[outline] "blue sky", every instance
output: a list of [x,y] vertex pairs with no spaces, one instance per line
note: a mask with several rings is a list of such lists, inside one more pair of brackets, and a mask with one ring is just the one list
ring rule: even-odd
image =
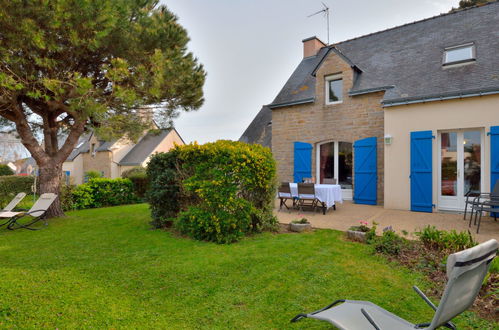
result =
[[[175,126],[186,142],[197,141],[201,143],[223,139],[237,140],[263,105],[270,104],[302,58],[302,39],[316,35],[325,42],[327,38],[325,18],[321,15],[308,18],[307,16],[321,9],[321,1],[305,0],[162,0],[167,7],[179,17],[179,21],[187,30],[191,39],[189,48],[204,66],[208,74],[204,89],[205,95],[205,103],[201,109],[195,112],[182,114],[175,122]],[[457,7],[459,0],[361,0],[353,1],[323,0],[331,9],[331,43],[336,42],[382,30],[447,12],[453,7]]]

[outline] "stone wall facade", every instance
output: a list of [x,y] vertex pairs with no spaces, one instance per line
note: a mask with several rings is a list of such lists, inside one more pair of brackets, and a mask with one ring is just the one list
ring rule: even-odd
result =
[[[83,160],[83,172],[93,171],[97,171],[103,173],[103,177],[111,178],[111,156],[112,156],[110,151],[101,151],[93,153],[90,151],[82,154]],[[90,140],[90,146],[91,150],[93,144],[95,149],[100,145],[94,134]]]
[[[320,143],[328,141],[340,141],[353,143],[357,140],[370,137],[378,137],[377,162],[378,180],[377,184],[378,204],[383,204],[384,178],[384,147],[383,143],[384,131],[384,111],[381,105],[381,101],[384,92],[371,93],[357,96],[349,96],[348,92],[352,87],[355,73],[348,63],[334,52],[330,52],[316,73],[315,103],[304,104],[272,109],[272,150],[278,165],[278,178],[282,181],[293,181],[294,152],[293,143],[297,141],[313,144],[312,161],[312,175],[316,178],[316,160],[317,148]],[[325,80],[327,76],[341,74],[343,81],[343,102],[338,104],[326,104],[325,95]],[[355,186],[355,172],[354,174],[353,182]],[[301,88],[310,88],[310,86],[304,86]]]

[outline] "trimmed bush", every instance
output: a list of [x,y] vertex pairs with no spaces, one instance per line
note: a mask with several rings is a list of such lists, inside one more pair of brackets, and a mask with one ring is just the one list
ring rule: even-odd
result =
[[146,169],[142,167],[135,167],[122,173],[122,177],[130,179],[132,181],[135,193],[140,199],[144,199],[146,193],[149,187],[149,180],[147,174]]
[[151,181],[151,188],[147,198],[151,204],[152,214],[155,224],[169,224],[174,220],[175,227],[182,233],[199,240],[205,240],[220,243],[229,243],[237,241],[244,236],[252,233],[275,229],[277,225],[277,221],[272,212],[276,188],[276,167],[270,149],[261,146],[231,141],[219,141],[202,145],[192,144],[184,146],[178,146],[172,151],[166,154],[156,154],[148,165],[148,174]]
[[34,183],[34,176],[23,176],[12,175],[8,176],[0,176],[0,204],[3,208],[17,193],[21,192],[25,192],[26,194],[30,194],[32,190],[32,186]]
[[3,164],[0,164],[0,176],[6,176],[13,175],[15,174],[13,170],[7,165]]
[[63,186],[61,190],[61,202],[64,210],[95,208],[102,207],[136,203],[140,200],[135,194],[133,184],[129,179],[125,179],[119,178],[115,179],[97,178],[96,179],[92,179],[87,183],[76,186]]
[[[113,206],[134,203],[138,201],[137,197],[135,196],[132,182],[128,179],[116,178],[117,179],[95,178],[83,185],[78,186],[79,190],[85,190],[88,186],[90,194],[93,200],[94,201],[88,202],[89,206],[96,208],[106,206]],[[83,193],[83,197],[81,198],[88,199],[87,194]]]
[[153,219],[151,223],[155,228],[170,227],[173,223],[174,218],[179,214],[179,207],[180,191],[178,173],[176,168],[179,152],[176,148],[167,153],[159,153],[152,157],[147,167],[147,175],[150,182],[149,189],[146,194],[146,198],[150,204],[151,214]]
[[128,178],[131,176],[138,174],[147,174],[146,171],[146,169],[140,166],[137,166],[123,172],[121,176],[123,178]]

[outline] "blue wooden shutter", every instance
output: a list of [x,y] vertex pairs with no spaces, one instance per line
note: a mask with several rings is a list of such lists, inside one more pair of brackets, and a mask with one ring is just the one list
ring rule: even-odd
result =
[[294,142],[294,182],[302,182],[302,178],[311,178],[312,152],[312,145],[308,143],[300,142]]
[[490,148],[491,156],[490,154],[491,160],[491,182],[490,191],[492,192],[496,183],[499,178],[499,126],[492,126],[490,132]]
[[411,171],[410,175],[411,203],[411,211],[426,212],[431,213],[433,209],[432,182],[432,142],[433,140],[432,131],[419,131],[417,132],[411,132]]
[[354,200],[356,204],[360,204],[377,205],[377,140],[375,136],[361,140],[355,141],[354,146]]

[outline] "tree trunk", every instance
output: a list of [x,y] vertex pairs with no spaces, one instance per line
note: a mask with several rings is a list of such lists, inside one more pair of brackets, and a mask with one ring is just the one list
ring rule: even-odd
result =
[[53,203],[46,213],[44,218],[50,218],[54,217],[65,216],[61,206],[60,199],[61,194],[60,191],[60,180],[62,173],[62,164],[58,164],[52,161],[45,164],[39,166],[39,194],[46,193],[54,193],[58,195],[58,197]]

